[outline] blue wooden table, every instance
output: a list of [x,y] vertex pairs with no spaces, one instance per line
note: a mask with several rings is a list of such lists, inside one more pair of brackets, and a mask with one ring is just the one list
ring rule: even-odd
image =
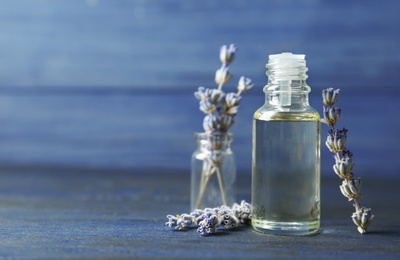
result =
[[[188,212],[189,204],[189,176],[187,171],[154,168],[125,170],[105,169],[25,168],[0,168],[0,231],[0,257],[8,259],[120,259],[124,258],[133,259],[284,259],[398,259],[400,255],[400,224],[399,179],[385,180],[374,178],[366,180],[365,195],[376,216],[367,235],[359,235],[351,219],[352,207],[338,191],[339,180],[335,178],[322,178],[322,210],[321,233],[315,236],[291,237],[260,234],[249,227],[243,226],[237,230],[231,231],[221,230],[213,237],[200,237],[194,229],[182,232],[172,231],[164,225],[167,214],[175,214]],[[238,187],[238,198],[250,201],[250,176],[242,172],[239,176]]]

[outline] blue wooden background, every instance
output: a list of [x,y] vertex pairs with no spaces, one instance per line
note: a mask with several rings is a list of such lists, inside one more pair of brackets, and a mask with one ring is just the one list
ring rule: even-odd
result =
[[[361,176],[398,176],[400,147],[399,143],[400,45],[400,1],[393,0],[333,1],[304,0],[294,1],[246,1],[145,0],[21,0],[1,1],[0,13],[0,167],[31,167],[124,168],[160,167],[174,169],[189,169],[190,155],[195,147],[193,133],[201,130],[202,115],[192,94],[199,85],[213,86],[214,71],[220,66],[218,58],[219,46],[235,42],[238,46],[237,58],[231,67],[234,77],[225,90],[233,89],[240,75],[252,77],[257,86],[244,97],[237,122],[232,130],[235,135],[234,147],[239,168],[250,175],[251,143],[251,116],[264,100],[262,89],[266,82],[265,67],[268,55],[287,51],[306,54],[309,71],[309,83],[312,88],[311,103],[317,110],[322,111],[320,91],[327,87],[341,88],[342,94],[339,105],[343,107],[341,126],[349,127],[348,148],[353,151],[356,164],[355,173]],[[332,174],[331,166],[333,159],[323,146],[323,174]]]

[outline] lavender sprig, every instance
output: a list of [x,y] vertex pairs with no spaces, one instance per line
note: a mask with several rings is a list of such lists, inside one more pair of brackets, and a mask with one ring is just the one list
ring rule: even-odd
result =
[[354,202],[355,211],[352,215],[352,220],[356,225],[358,230],[361,234],[365,234],[369,225],[374,217],[371,212],[371,209],[360,205],[359,200],[361,196],[361,178],[355,177],[352,171],[354,167],[352,160],[353,155],[345,146],[347,138],[347,134],[348,130],[344,128],[341,130],[336,129],[335,127],[341,115],[341,108],[334,106],[339,96],[339,89],[335,90],[333,88],[329,88],[322,91],[324,117],[321,121],[331,127],[328,133],[327,139],[325,143],[330,152],[334,153],[335,163],[333,166],[334,172],[343,180],[340,189],[341,193],[350,201]]
[[199,109],[206,114],[203,120],[203,127],[210,140],[211,146],[211,152],[209,158],[204,159],[203,174],[202,181],[200,185],[200,193],[196,204],[196,208],[200,207],[207,184],[211,176],[217,174],[222,200],[226,206],[225,193],[219,168],[222,164],[223,160],[223,154],[222,152],[223,144],[216,146],[214,141],[219,139],[224,134],[228,133],[235,121],[235,117],[238,111],[241,98],[241,94],[251,89],[254,85],[251,79],[243,76],[239,79],[237,87],[237,92],[226,93],[222,91],[223,85],[229,82],[232,77],[229,66],[234,60],[237,48],[233,43],[229,45],[223,45],[220,50],[220,59],[222,64],[215,74],[215,82],[219,86],[215,89],[206,88],[201,85],[193,95],[199,100]]
[[214,208],[206,208],[202,210],[198,209],[189,214],[171,215],[167,215],[168,220],[165,225],[178,231],[187,231],[193,226],[197,227],[197,232],[203,236],[208,236],[217,233],[217,230],[223,228],[228,230],[236,228],[242,225],[249,225],[251,222],[251,204],[243,200],[242,200],[240,204],[236,203],[231,207],[224,205]]

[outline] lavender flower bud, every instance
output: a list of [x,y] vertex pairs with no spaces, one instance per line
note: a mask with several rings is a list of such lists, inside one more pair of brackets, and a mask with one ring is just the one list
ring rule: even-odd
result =
[[199,100],[204,100],[208,98],[209,97],[207,91],[207,89],[205,87],[201,86],[198,89],[198,91],[194,92],[194,96]]
[[165,224],[170,227],[174,227],[176,231],[177,230],[188,230],[191,225],[192,225],[193,221],[193,217],[191,215],[185,214],[181,214],[183,215],[177,215],[176,217],[172,215],[167,215],[168,220]]
[[239,107],[240,106],[233,106],[229,108],[228,107],[224,107],[225,111],[223,112],[227,114],[227,115],[234,116],[238,113]]
[[354,179],[347,179],[343,180],[342,184],[340,187],[340,189],[343,195],[348,198],[349,201],[353,200],[355,198],[359,197],[361,194],[361,180],[360,178],[356,178]]
[[196,210],[190,213],[190,215],[196,220],[193,222],[196,222],[198,217],[202,215],[203,213],[204,215],[204,210],[198,209],[196,209]]
[[238,106],[240,102],[241,98],[241,96],[239,96],[235,93],[231,92],[232,93],[228,93],[225,97],[225,105],[229,108],[236,106]]
[[211,103],[213,103],[215,105],[219,104],[224,97],[226,95],[223,92],[216,89],[210,89],[208,90],[209,92],[209,96]]
[[203,236],[207,236],[216,233],[217,226],[218,222],[218,219],[215,213],[208,212],[203,215],[203,219],[199,222],[199,226],[197,230],[197,232],[201,234]]
[[367,233],[367,229],[369,224],[371,223],[373,218],[374,218],[374,215],[371,214],[371,210],[370,208],[362,207],[362,208],[355,210],[357,211],[352,214],[352,219],[354,223],[358,226],[358,231],[362,234],[363,234]]
[[334,126],[339,120],[341,113],[341,108],[337,107],[325,107],[323,108],[324,112],[324,117],[321,121],[329,126]]
[[226,211],[221,214],[220,221],[221,222],[220,224],[224,226],[226,229],[230,229],[238,227],[240,224],[240,222],[238,218],[231,212]]
[[232,116],[236,115],[238,111],[239,107],[240,99],[241,101],[241,96],[239,96],[235,93],[227,93],[225,97],[225,102],[222,107],[221,113],[226,114]]
[[203,127],[206,133],[212,133],[217,128],[217,124],[218,124],[215,116],[211,114],[209,114],[205,116],[203,120]]
[[214,113],[212,112],[216,111],[216,106],[209,100],[211,99],[200,100],[200,105],[199,109],[203,112],[207,114]]
[[235,53],[237,49],[235,45],[233,44],[228,45],[230,46],[224,45],[222,46],[220,50],[220,58],[221,62],[225,64],[229,64],[229,63],[233,62],[235,55]]
[[327,88],[329,89],[324,89],[322,92],[322,96],[324,105],[331,107],[332,106],[337,102],[337,99],[339,95],[340,90],[339,89],[335,90],[332,88]]
[[237,88],[239,92],[244,92],[250,90],[254,85],[251,79],[247,77],[241,76],[243,77],[240,77]]
[[236,203],[232,206],[232,210],[234,211],[236,216],[242,224],[249,224],[251,221],[251,204],[246,202],[245,200],[242,200],[240,204]]
[[231,76],[231,74],[228,67],[224,65],[221,68],[216,71],[215,77],[215,81],[216,83],[221,85],[226,83],[230,80]]
[[234,123],[234,118],[232,116],[228,115],[222,115],[221,117],[220,115],[218,122],[219,120],[219,130],[224,133],[227,132]]
[[347,129],[343,128],[343,130],[329,130],[327,140],[325,143],[329,150],[334,153],[338,153],[344,150],[345,150],[345,146],[347,135]]
[[177,217],[176,217],[172,215],[167,215],[168,220],[169,221],[164,224],[166,225],[172,228],[172,227],[176,227],[177,225]]
[[335,154],[335,165],[333,165],[333,168],[335,172],[340,178],[344,179],[348,178],[352,176],[352,174],[351,172],[354,166],[354,163],[352,163],[352,156],[351,152],[347,151],[348,152],[343,152],[343,157],[341,157]]
[[189,229],[193,222],[193,217],[187,214],[182,214],[178,220],[177,225],[178,223],[178,230],[185,230]]

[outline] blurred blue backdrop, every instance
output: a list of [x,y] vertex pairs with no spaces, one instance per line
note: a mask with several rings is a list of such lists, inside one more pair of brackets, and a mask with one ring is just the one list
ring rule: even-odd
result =
[[[305,54],[309,70],[309,84],[312,88],[311,104],[321,112],[321,90],[327,87],[341,88],[342,119],[339,125],[349,128],[348,147],[354,154],[356,176],[375,175],[396,176],[400,165],[397,158],[400,153],[399,142],[398,104],[400,73],[400,17],[398,13],[400,1],[392,0],[379,1],[257,0],[252,1],[204,0],[16,0],[0,2],[0,166],[5,167],[88,167],[119,168],[158,167],[190,170],[190,156],[195,147],[193,133],[202,130],[202,115],[192,94],[200,84],[212,88],[215,70],[220,66],[218,55],[221,44],[237,43],[238,49],[236,59],[231,67],[234,77],[224,90],[234,89],[240,75],[252,77],[257,87],[244,96],[236,125],[232,128],[235,138],[233,146],[240,169],[250,175],[251,157],[251,120],[253,112],[265,101],[262,89],[266,82],[265,67],[268,55],[286,51]],[[332,174],[333,159],[322,145],[324,174]],[[323,128],[323,140],[327,129]]]

